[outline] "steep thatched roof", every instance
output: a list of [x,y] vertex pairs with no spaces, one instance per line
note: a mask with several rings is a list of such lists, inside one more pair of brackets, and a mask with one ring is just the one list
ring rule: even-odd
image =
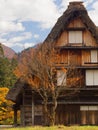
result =
[[97,43],[98,43],[98,30],[97,28],[88,15],[86,8],[83,6],[83,2],[70,2],[70,3],[67,9],[63,14],[58,20],[54,27],[53,28],[48,36],[45,40],[44,42],[49,43],[55,42],[59,37],[64,30],[66,30],[67,26],[69,23],[71,21],[76,18],[80,18],[86,27],[92,34],[94,38],[95,38]]
[[25,84],[25,81],[21,78],[19,79],[18,79],[13,88],[10,89],[6,96],[6,99],[10,100],[14,102],[17,102],[19,99],[19,93],[20,95],[22,91]]

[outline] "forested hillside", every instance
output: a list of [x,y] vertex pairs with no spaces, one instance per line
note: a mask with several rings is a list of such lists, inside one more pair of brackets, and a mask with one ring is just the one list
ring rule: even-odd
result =
[[8,59],[12,59],[15,55],[16,54],[15,51],[8,47],[0,43],[1,47],[3,48],[4,56],[8,58]]
[[14,73],[14,70],[17,64],[17,62],[15,58],[14,57],[11,59],[9,59],[9,58],[5,56],[4,51],[0,43],[0,87],[4,87],[11,88],[14,84],[16,80],[16,77]]

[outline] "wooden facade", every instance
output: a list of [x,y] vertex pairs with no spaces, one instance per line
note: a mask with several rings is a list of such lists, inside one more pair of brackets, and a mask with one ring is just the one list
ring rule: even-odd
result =
[[[89,17],[85,8],[82,3],[83,2],[71,2],[68,8],[64,13],[58,20],[56,24],[46,39],[45,42],[55,44],[55,48],[59,48],[60,50],[60,59],[59,64],[57,63],[54,65],[59,68],[63,66],[66,68],[70,66],[70,65],[74,65],[77,68],[82,72],[81,74],[82,78],[80,91],[75,96],[70,98],[66,98],[58,100],[58,106],[56,112],[56,124],[73,125],[98,125],[98,41],[97,36],[98,38],[97,28],[90,18]],[[35,98],[33,91],[29,89],[23,89],[23,92],[19,91],[19,92],[22,96],[20,105],[21,115],[21,124],[24,125],[42,125],[43,123],[43,106],[41,102]],[[73,88],[72,87],[70,91],[72,91]]]

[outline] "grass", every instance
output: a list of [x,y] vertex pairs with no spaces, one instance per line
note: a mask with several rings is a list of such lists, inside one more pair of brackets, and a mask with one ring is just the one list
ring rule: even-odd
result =
[[98,126],[71,126],[69,127],[61,126],[47,127],[43,127],[39,126],[41,127],[37,126],[33,126],[35,127],[23,127],[9,128],[2,128],[4,129],[0,128],[0,130],[98,130]]

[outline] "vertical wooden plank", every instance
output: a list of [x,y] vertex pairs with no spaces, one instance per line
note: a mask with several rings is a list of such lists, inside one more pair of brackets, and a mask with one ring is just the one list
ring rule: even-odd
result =
[[95,124],[98,125],[98,111],[95,111]]
[[34,125],[34,100],[32,96],[32,125]]
[[70,28],[73,27],[73,28],[80,27],[84,27],[84,25],[80,18],[77,18],[73,20],[69,23],[68,27]]
[[58,40],[57,38],[56,45],[57,46],[66,46],[68,43],[68,38],[67,40],[68,35],[67,31],[64,31],[60,36]]
[[66,116],[65,120],[65,124],[68,125],[68,112],[66,110],[65,118]]
[[65,64],[63,63],[67,64],[68,62],[68,51],[66,50],[63,51],[63,49],[60,54],[60,63],[61,63]]
[[88,63],[90,63],[91,59],[91,55],[90,50],[85,50],[87,51],[82,51],[82,62],[83,64]]
[[17,126],[17,109],[14,108],[14,126]]
[[90,125],[94,125],[95,123],[94,111],[88,111],[88,117],[87,121],[88,119],[88,124]]
[[77,65],[81,65],[81,51],[76,51],[78,50],[74,51],[69,51],[69,64],[72,66]]
[[86,46],[97,46],[95,39],[92,35],[91,32],[90,32],[86,29],[84,33],[84,42]]
[[87,123],[86,120],[86,111],[81,111],[81,125],[85,125]]
[[95,111],[91,111],[91,124],[94,125],[95,125]]

